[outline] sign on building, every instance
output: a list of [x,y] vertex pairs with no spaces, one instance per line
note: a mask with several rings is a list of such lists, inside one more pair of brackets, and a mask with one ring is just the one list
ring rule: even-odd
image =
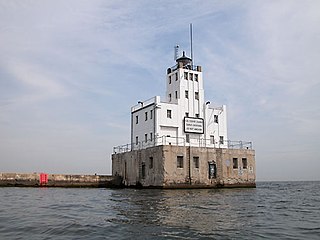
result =
[[187,133],[194,133],[203,134],[204,132],[204,120],[201,118],[197,118],[185,117],[184,120],[184,132]]

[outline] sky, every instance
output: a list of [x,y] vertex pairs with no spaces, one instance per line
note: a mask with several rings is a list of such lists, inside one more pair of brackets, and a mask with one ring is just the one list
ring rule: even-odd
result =
[[177,44],[190,55],[189,23],[193,23],[193,48],[194,64],[202,66],[205,92],[205,99],[218,106],[226,103],[228,112],[228,139],[252,141],[256,154],[257,181],[320,180],[320,0],[218,1],[213,0],[185,1],[157,1],[139,0],[133,1],[65,0],[0,0],[0,172],[37,172],[79,174],[111,174],[111,155],[114,146],[130,143],[130,108],[140,100],[146,100],[156,95],[165,96],[166,69],[175,64],[173,47]]

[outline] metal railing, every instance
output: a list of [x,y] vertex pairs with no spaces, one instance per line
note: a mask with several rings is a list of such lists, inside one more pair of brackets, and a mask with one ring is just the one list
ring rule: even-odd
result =
[[187,64],[183,66],[179,67],[179,65],[177,64],[175,65],[171,67],[170,66],[171,72],[172,72],[178,69],[179,68],[187,69],[189,70],[198,71],[198,68],[197,67],[199,66]]
[[157,137],[153,138],[146,141],[142,141],[135,143],[128,144],[117,146],[113,148],[113,153],[121,153],[128,152],[133,150],[137,150],[144,149],[151,147],[164,145],[185,146],[198,147],[219,148],[242,149],[252,149],[252,142],[242,141],[233,141],[229,140],[214,142],[210,139],[198,138],[190,138],[188,143],[186,138],[182,137],[173,137],[163,135],[165,136]]

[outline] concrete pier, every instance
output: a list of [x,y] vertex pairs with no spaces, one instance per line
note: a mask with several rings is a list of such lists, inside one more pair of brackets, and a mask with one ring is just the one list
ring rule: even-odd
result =
[[103,187],[115,187],[120,185],[117,181],[117,178],[110,175],[76,175],[56,174],[34,173],[0,173],[0,187],[80,187],[96,188]]

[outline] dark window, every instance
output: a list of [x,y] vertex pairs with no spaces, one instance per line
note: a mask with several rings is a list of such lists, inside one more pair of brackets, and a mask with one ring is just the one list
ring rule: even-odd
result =
[[188,98],[188,91],[186,89],[185,94],[185,98],[189,99]]
[[145,141],[146,143],[148,139],[147,138],[147,134],[145,134]]
[[172,100],[171,94],[169,94],[169,102],[171,102],[171,98]]
[[190,80],[193,80],[193,73],[190,73],[189,78],[190,76]]
[[150,119],[154,118],[153,117],[153,110],[150,110]]
[[199,168],[199,157],[195,156],[196,157],[193,157],[194,166],[195,168]]
[[198,81],[198,74],[195,74],[194,77],[195,81]]
[[145,121],[147,121],[148,117],[148,112],[145,112]]
[[242,158],[242,165],[243,169],[247,169],[247,158]]
[[177,168],[183,168],[183,156],[177,156]]
[[195,117],[198,118],[199,118],[199,114],[195,114]]
[[186,134],[186,142],[189,143],[190,141],[190,135],[188,134]]
[[172,118],[171,111],[172,110],[167,110],[167,118]]
[[214,144],[214,136],[212,135],[210,135],[210,144]]
[[214,122],[217,123],[218,123],[218,115],[214,115]]
[[138,143],[138,136],[136,136],[136,146]]
[[220,144],[224,144],[224,137],[222,136],[220,136],[220,141],[219,142]]
[[136,124],[138,124],[138,116],[136,116]]
[[152,169],[153,167],[153,157],[150,157],[149,160],[149,168]]
[[153,133],[151,131],[150,136],[150,140],[153,141]]
[[199,92],[195,92],[195,99],[198,100],[199,100]]
[[175,79],[177,82],[178,78],[178,75],[176,71],[175,75]]
[[179,92],[175,91],[175,98],[178,99],[178,93]]
[[233,169],[237,169],[238,167],[238,159],[237,158],[233,158]]
[[145,172],[146,174],[145,169],[145,163],[143,162],[141,166],[141,175],[142,179],[145,179],[145,174],[146,176]]
[[186,117],[189,117],[189,113],[187,111],[185,114]]
[[169,84],[171,84],[171,76],[169,76]]
[[186,72],[184,72],[184,79],[187,80],[188,80],[188,73]]

